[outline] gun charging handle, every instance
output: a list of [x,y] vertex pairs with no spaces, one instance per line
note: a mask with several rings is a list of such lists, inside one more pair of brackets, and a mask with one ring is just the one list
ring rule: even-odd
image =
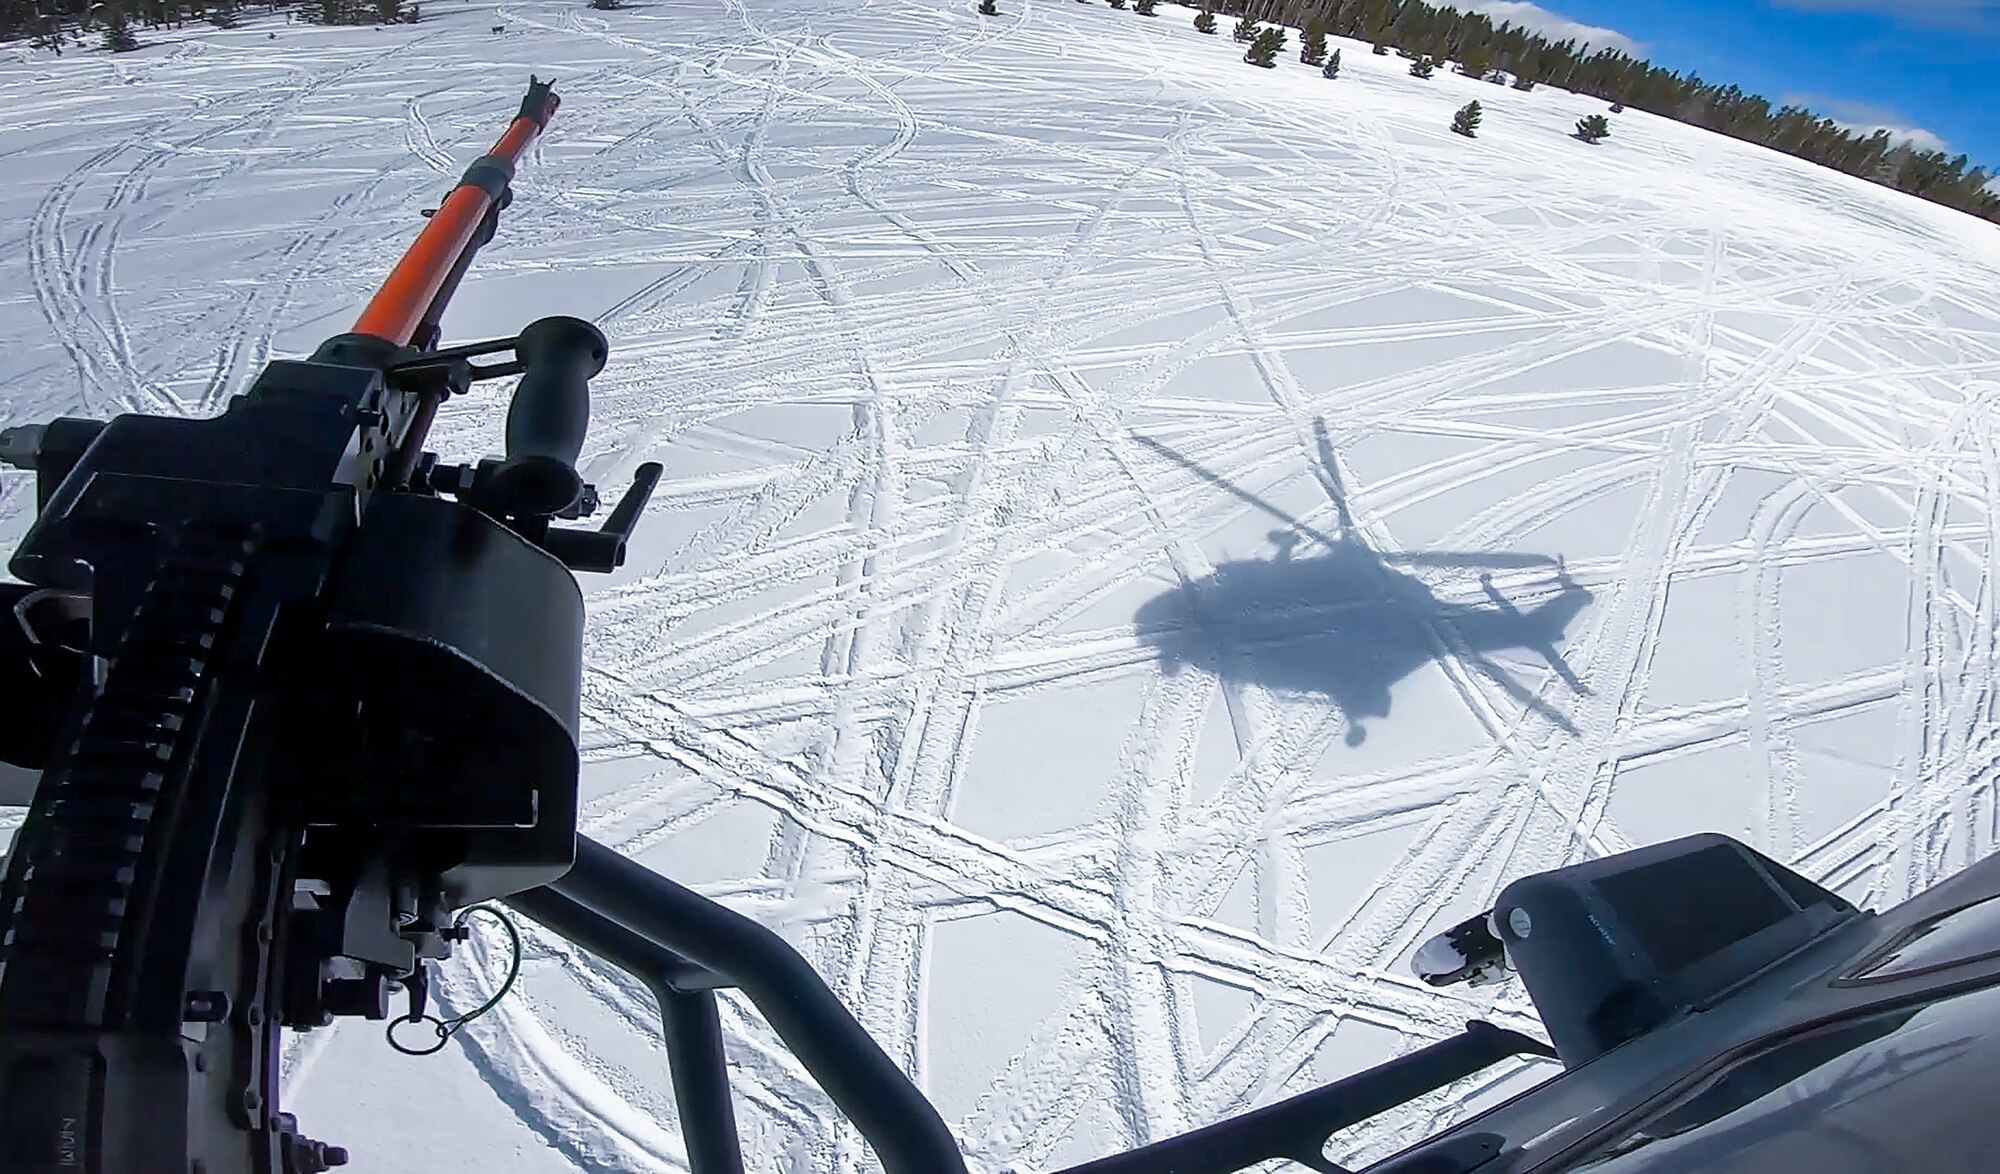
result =
[[589,425],[589,380],[603,369],[608,357],[608,342],[595,325],[573,317],[556,316],[540,319],[523,330],[514,346],[523,375],[513,397],[506,424],[505,457],[494,475],[493,492],[504,511],[521,516],[553,516],[574,506],[582,495],[584,483],[575,466]]

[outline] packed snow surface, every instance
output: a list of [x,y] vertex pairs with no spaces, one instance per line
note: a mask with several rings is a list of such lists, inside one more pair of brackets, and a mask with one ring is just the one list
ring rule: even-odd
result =
[[[237,31],[164,31],[135,55],[10,49],[0,72],[0,338],[8,424],[70,412],[213,413],[261,367],[345,328],[449,181],[500,132],[531,72],[556,75],[565,103],[446,324],[454,340],[505,334],[546,313],[590,316],[612,337],[585,471],[611,493],[648,459],[668,470],[624,571],[589,580],[584,830],[786,934],[935,1099],[978,1171],[1044,1171],[1219,1119],[1452,1033],[1470,1016],[1534,1027],[1520,989],[1431,992],[1406,972],[1413,947],[1526,873],[1708,828],[1739,836],[1863,902],[1893,903],[1995,847],[1995,515],[2000,492],[2000,230],[1865,183],[1642,113],[1618,114],[1603,145],[1569,137],[1596,101],[1408,71],[1349,42],[1337,82],[1287,56],[1267,73],[1170,4],[1155,19],[1071,0],[1007,0],[987,19],[967,0],[673,0],[599,14],[577,4],[431,2],[420,26],[326,30],[259,13]],[[367,1172],[684,1170],[654,1009],[625,977],[533,927],[520,991],[432,1060],[398,1057],[361,1021],[295,1041],[286,1095],[310,1133],[349,1145]],[[873,1160],[759,1018],[733,997],[724,1013],[752,1170],[859,1171]],[[1365,1161],[1547,1072],[1515,1067],[1338,1136],[1329,1153]],[[506,386],[452,404],[433,439],[454,460],[498,451]],[[448,968],[446,1001],[466,1010],[499,979],[493,936]],[[33,508],[28,478],[8,476],[0,536],[11,548]],[[1447,132],[1452,110],[1476,97],[1486,108],[1476,141]]]

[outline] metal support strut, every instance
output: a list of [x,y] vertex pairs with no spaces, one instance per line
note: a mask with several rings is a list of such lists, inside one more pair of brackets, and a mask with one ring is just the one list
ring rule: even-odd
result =
[[965,1174],[957,1143],[936,1110],[796,951],[772,931],[669,880],[587,837],[578,836],[575,867],[551,885],[506,899],[510,906],[636,976],[660,999],[672,1061],[675,1092],[695,1174],[740,1174],[742,1167],[729,1100],[714,988],[735,987],[749,998],[842,1112],[869,1138],[887,1174]]

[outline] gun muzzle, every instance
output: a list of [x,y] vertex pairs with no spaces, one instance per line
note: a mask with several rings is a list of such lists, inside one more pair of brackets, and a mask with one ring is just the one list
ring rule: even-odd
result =
[[560,103],[549,83],[533,78],[519,112],[488,154],[475,161],[437,210],[356,322],[352,332],[382,338],[400,347],[409,344],[423,318],[477,233],[489,209],[502,202],[518,161],[544,129]]

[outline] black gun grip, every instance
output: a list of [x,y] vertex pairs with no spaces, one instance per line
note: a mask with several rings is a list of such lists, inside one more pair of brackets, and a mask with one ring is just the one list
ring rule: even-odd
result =
[[602,370],[608,356],[608,341],[594,325],[581,319],[557,316],[540,319],[527,327],[518,338],[515,351],[524,371],[508,414],[505,440],[506,456],[495,476],[494,490],[504,510],[517,515],[550,516],[570,507],[580,496],[584,481],[574,468],[589,424],[589,379]]

